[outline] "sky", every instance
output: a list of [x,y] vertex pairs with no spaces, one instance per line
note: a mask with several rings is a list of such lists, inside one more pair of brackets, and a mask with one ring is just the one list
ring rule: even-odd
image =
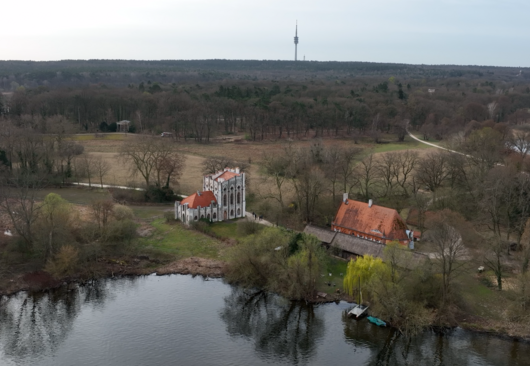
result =
[[298,53],[299,59],[322,61],[360,61],[423,64],[491,65],[530,67],[530,0],[367,0],[273,0],[261,1],[239,0],[105,0],[78,1],[64,0],[18,0],[3,2],[0,26],[0,60],[121,59],[155,60],[168,59],[231,59],[294,60],[294,33],[297,20],[299,38]]

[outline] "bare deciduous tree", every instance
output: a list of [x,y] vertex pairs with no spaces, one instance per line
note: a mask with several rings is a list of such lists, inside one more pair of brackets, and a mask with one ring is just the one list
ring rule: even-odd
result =
[[450,302],[452,286],[454,278],[458,272],[464,265],[465,247],[461,236],[457,229],[443,221],[437,221],[430,224],[429,230],[426,233],[426,237],[435,244],[435,261],[442,276],[442,295],[444,306]]

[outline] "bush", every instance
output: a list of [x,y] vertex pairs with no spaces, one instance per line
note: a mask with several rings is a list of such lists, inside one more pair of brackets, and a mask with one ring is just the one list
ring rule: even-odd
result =
[[237,222],[237,235],[241,237],[242,237],[258,233],[264,226],[258,223],[258,222],[246,220],[241,220]]
[[166,223],[170,223],[176,221],[175,218],[175,213],[172,211],[168,211],[164,212],[164,217],[166,221]]
[[70,276],[75,274],[77,268],[78,260],[78,250],[70,245],[63,245],[53,259],[48,261],[45,267],[45,271],[52,275],[55,278],[59,278],[65,276]]
[[200,219],[202,220],[196,221],[191,223],[191,227],[195,230],[206,234],[209,235],[213,235],[213,233],[210,226],[210,222],[204,219]]
[[135,190],[125,189],[112,189],[111,192],[113,199],[117,202],[125,203],[126,202],[145,202],[145,196],[144,192]]
[[130,243],[132,239],[136,236],[136,224],[130,220],[123,220],[121,221],[116,221],[110,222],[107,226],[106,231],[104,235],[104,240],[109,243]]
[[177,195],[173,191],[172,189],[168,188],[162,188],[154,186],[149,186],[145,193],[145,200],[148,202],[156,202],[160,203],[163,202],[174,201],[177,199]]
[[113,215],[116,220],[120,221],[127,220],[131,220],[134,218],[134,214],[131,208],[128,207],[123,205],[117,204],[116,204],[113,209]]

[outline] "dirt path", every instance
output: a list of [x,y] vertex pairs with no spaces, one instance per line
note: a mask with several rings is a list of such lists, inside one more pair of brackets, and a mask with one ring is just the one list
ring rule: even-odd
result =
[[467,157],[471,157],[470,155],[464,154],[464,153],[449,149],[432,143],[427,142],[418,138],[409,132],[407,128],[407,132],[410,137],[415,140],[423,144],[440,149],[465,156]]

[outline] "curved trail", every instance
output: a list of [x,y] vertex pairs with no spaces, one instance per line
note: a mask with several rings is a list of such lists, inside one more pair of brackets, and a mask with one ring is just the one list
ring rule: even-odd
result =
[[409,136],[413,139],[421,143],[440,149],[454,153],[462,155],[467,157],[471,157],[470,155],[464,154],[464,153],[453,150],[431,143],[425,141],[418,138],[409,132],[408,128],[406,131]]

